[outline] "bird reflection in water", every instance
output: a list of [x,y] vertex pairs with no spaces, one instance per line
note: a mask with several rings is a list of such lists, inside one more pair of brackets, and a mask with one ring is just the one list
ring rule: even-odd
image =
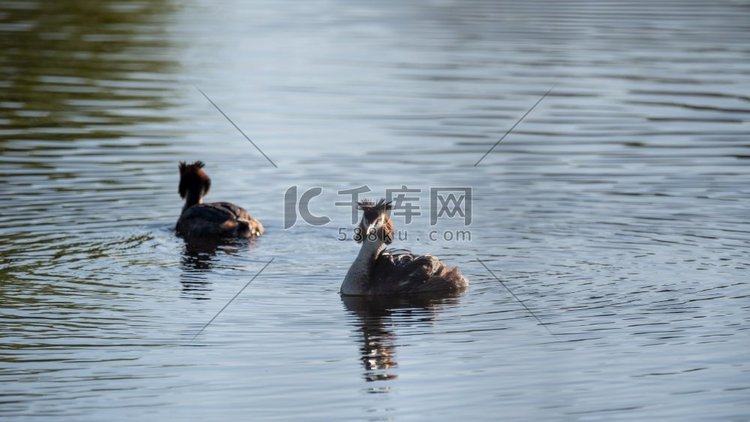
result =
[[[363,377],[368,382],[385,381],[397,378],[394,368],[398,366],[396,358],[396,329],[418,326],[426,323],[431,325],[441,310],[445,305],[458,303],[458,295],[447,297],[443,294],[441,297],[431,296],[410,297],[406,298],[378,297],[346,296],[341,297],[347,311],[357,317],[357,329],[361,334],[360,359],[364,367]],[[388,392],[389,388],[372,388],[368,391],[375,393]]]
[[250,249],[254,242],[243,239],[191,239],[185,238],[183,251],[180,266],[182,270],[180,281],[182,285],[183,296],[198,300],[206,300],[211,298],[206,295],[213,289],[209,288],[211,284],[209,273],[213,268],[218,259],[217,255],[220,251],[230,255],[234,254],[244,249]]

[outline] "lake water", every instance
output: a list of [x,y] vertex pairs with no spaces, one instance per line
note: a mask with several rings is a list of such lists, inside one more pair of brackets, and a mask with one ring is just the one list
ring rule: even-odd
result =
[[[540,1],[305,1],[21,1],[0,4],[0,195],[0,414],[4,419],[127,420],[241,419],[246,420],[655,420],[750,420],[750,4],[745,1]],[[370,190],[361,197],[380,198],[390,189],[412,189],[412,215],[393,216],[403,235],[392,245],[435,255],[460,268],[473,284],[463,296],[441,300],[382,303],[341,299],[337,290],[358,248],[351,238],[350,195],[341,192],[364,186]],[[188,246],[172,232],[180,210],[177,161],[203,160],[214,184],[208,199],[236,201],[264,222],[268,233],[256,242]],[[445,213],[431,226],[431,188],[470,188],[471,219]],[[308,202],[311,214],[331,219],[319,227],[283,212],[295,186],[299,195],[317,187],[322,193]],[[483,160],[483,155],[553,86],[552,92]],[[196,88],[204,91],[267,155],[268,161]],[[241,290],[236,299],[203,331],[195,335]]]

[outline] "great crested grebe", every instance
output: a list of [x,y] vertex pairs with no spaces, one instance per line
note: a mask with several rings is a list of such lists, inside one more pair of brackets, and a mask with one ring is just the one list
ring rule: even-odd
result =
[[430,255],[415,255],[408,251],[387,251],[384,246],[391,243],[394,235],[394,226],[389,214],[391,205],[383,199],[376,203],[366,200],[358,203],[359,207],[364,213],[354,240],[362,244],[360,251],[347,273],[341,287],[341,295],[364,296],[376,296],[443,293],[459,293],[466,289],[469,283],[456,267],[448,267],[437,258]]
[[181,197],[186,200],[176,226],[176,230],[179,235],[188,238],[213,237],[232,237],[253,238],[261,235],[264,231],[262,224],[244,209],[231,203],[225,202],[203,203],[203,197],[208,193],[211,186],[211,180],[203,170],[205,164],[199,160],[191,164],[179,162],[180,180],[178,190]]

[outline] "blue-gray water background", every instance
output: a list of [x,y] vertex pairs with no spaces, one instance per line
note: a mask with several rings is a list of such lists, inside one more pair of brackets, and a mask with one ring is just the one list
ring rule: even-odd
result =
[[[0,3],[0,418],[7,420],[47,417],[63,420],[181,420],[195,418],[261,420],[477,420],[750,419],[750,165],[750,4],[746,1],[335,1],[19,1]],[[364,185],[375,198],[402,186],[420,190],[421,213],[411,224],[395,219],[409,237],[393,245],[435,254],[464,271],[473,284],[463,297],[436,302],[386,305],[342,301],[336,291],[357,249],[354,241],[338,241],[339,229],[351,230],[350,209],[333,204],[348,199],[336,192]],[[208,199],[236,201],[262,220],[269,231],[259,242],[197,249],[175,237],[172,227],[179,213],[177,160],[204,160],[215,184]],[[430,187],[472,187],[471,240],[429,240],[428,230],[450,235],[465,227],[453,218],[429,227]],[[283,227],[284,194],[290,186],[323,188],[310,210],[333,219],[329,225]],[[475,162],[554,84],[554,91],[477,167]],[[274,168],[194,87],[203,89],[278,166]],[[191,337],[272,258],[266,270],[192,343]],[[545,329],[500,283],[506,284],[545,325]]]

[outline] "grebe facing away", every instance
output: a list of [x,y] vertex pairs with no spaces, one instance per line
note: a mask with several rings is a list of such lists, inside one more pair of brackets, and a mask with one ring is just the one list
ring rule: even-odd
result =
[[456,267],[448,267],[437,258],[430,255],[417,256],[407,251],[387,251],[384,246],[391,243],[394,235],[394,226],[389,214],[390,204],[381,199],[377,204],[371,201],[362,201],[358,204],[363,213],[355,239],[362,244],[360,251],[347,273],[341,288],[341,295],[364,296],[376,296],[420,294],[459,293],[466,289],[469,283]]
[[207,174],[203,171],[204,163],[199,160],[191,164],[179,162],[180,180],[178,191],[181,197],[185,199],[185,203],[176,225],[176,230],[179,235],[189,238],[212,237],[234,237],[251,238],[259,236],[265,232],[262,224],[244,209],[231,203],[225,202],[203,203],[203,197],[209,192],[211,181]]

